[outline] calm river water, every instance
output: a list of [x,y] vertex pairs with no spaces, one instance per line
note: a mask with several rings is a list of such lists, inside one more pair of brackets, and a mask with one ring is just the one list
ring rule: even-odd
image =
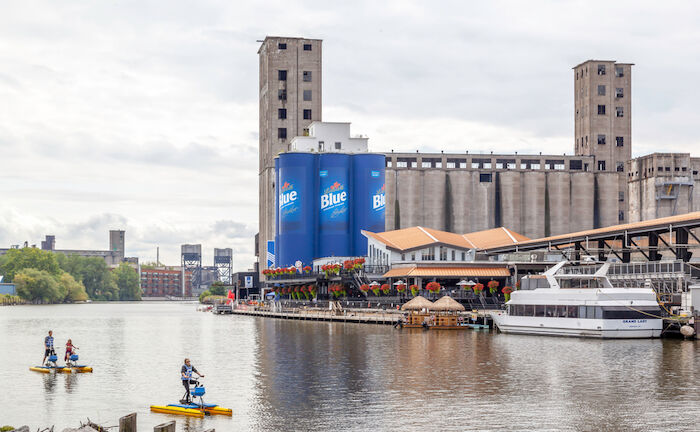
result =
[[[388,326],[271,320],[197,312],[195,303],[135,303],[0,307],[0,381],[0,424],[62,427],[75,426],[87,418],[104,425],[115,425],[119,416],[137,411],[140,430],[151,431],[153,426],[175,418],[181,431],[286,430],[303,431],[364,430],[587,430],[632,431],[700,430],[700,359],[697,342],[673,340],[609,341],[506,335],[476,331],[446,331],[396,330]],[[178,369],[187,355],[206,377],[207,400],[233,409],[233,417],[183,418],[149,412],[149,405],[173,403],[182,395]],[[80,349],[81,360],[95,368],[91,375],[45,375],[29,371],[27,367],[41,362],[43,339],[48,329],[53,329],[61,358],[67,337]]]

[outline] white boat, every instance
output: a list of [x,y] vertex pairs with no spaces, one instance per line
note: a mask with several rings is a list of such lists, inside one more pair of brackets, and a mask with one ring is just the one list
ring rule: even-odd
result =
[[661,311],[654,291],[650,288],[614,288],[606,276],[610,263],[605,263],[595,274],[565,274],[559,272],[566,262],[561,262],[543,274],[524,278],[521,290],[514,291],[506,306],[506,311],[492,314],[493,321],[501,332],[509,333],[604,338],[654,338],[660,336],[662,329]]

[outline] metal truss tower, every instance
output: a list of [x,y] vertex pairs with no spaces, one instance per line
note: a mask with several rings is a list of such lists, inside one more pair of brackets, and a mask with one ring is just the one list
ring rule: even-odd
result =
[[189,245],[191,244],[181,245],[181,263],[183,271],[183,297],[184,295],[184,289],[186,276],[187,272],[191,272],[191,280],[192,294],[196,296],[200,294],[200,289],[202,278],[202,271],[201,244]]
[[214,250],[214,266],[217,271],[217,280],[221,281],[228,285],[232,285],[233,263],[233,252],[231,248],[222,249],[216,248]]

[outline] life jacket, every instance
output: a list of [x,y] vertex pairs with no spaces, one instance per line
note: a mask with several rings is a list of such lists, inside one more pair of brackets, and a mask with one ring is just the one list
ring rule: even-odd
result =
[[192,378],[192,374],[193,370],[192,366],[186,366],[185,364],[186,371],[185,373],[186,377],[183,377],[180,379],[185,380],[189,380]]
[[48,348],[53,348],[54,343],[54,338],[50,336],[47,336],[45,339],[45,346]]

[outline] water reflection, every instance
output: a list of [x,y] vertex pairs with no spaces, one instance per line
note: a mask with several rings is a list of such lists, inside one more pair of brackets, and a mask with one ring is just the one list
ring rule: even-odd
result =
[[[699,391],[697,341],[601,341],[494,334],[481,331],[448,331],[398,330],[385,326],[272,320],[196,313],[194,305],[163,303],[6,308],[0,311],[0,338],[14,352],[0,351],[0,380],[13,383],[15,393],[0,392],[0,405],[12,404],[15,409],[3,413],[3,421],[13,424],[28,423],[34,429],[56,423],[59,430],[87,417],[112,426],[120,415],[137,411],[142,429],[176,419],[179,431],[200,432],[212,428],[219,430],[442,430],[692,430],[700,419],[700,405],[687,402]],[[210,417],[199,419],[149,413],[148,405],[174,403],[181,395],[179,368],[184,357],[191,357],[196,367],[205,373],[206,401],[233,408],[234,418]],[[27,371],[49,326],[62,341],[68,334],[81,349],[81,361],[96,368],[93,374],[40,374]]]

